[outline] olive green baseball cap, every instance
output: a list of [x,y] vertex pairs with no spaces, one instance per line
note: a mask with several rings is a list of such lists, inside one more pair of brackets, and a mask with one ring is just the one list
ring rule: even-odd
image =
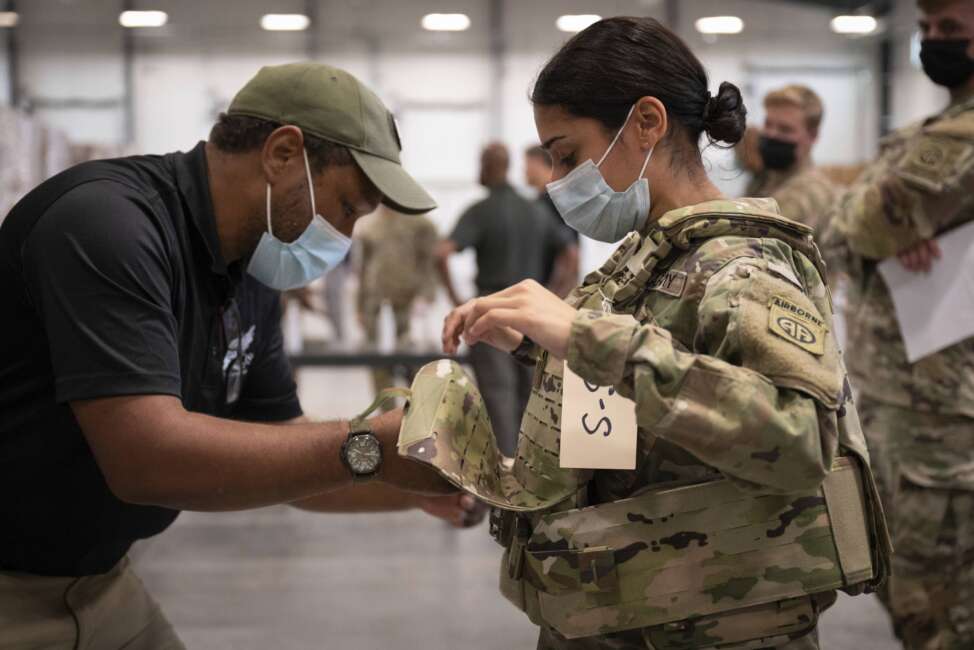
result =
[[402,166],[400,156],[402,146],[394,117],[379,98],[354,76],[343,70],[319,63],[293,63],[264,67],[237,93],[227,111],[228,115],[243,115],[301,128],[307,134],[347,147],[355,161],[384,196],[383,202],[398,211],[409,214],[425,213],[437,207],[434,200]]

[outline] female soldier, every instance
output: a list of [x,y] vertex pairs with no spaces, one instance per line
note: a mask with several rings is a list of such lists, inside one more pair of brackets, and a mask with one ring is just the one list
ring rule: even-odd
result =
[[[444,322],[444,348],[452,354],[460,341],[484,342],[537,360],[534,390],[524,417],[514,473],[526,482],[563,482],[578,495],[550,511],[520,516],[500,534],[507,549],[504,591],[542,627],[539,649],[744,647],[815,648],[817,615],[835,600],[835,589],[868,582],[882,572],[883,557],[869,550],[885,534],[873,495],[865,452],[832,330],[831,308],[820,259],[808,229],[781,218],[773,200],[726,200],[706,176],[698,146],[701,136],[733,145],[744,133],[746,112],[738,88],[727,82],[711,97],[706,73],[697,58],[677,36],[653,19],[618,17],[599,21],[567,42],[542,70],[532,93],[537,131],[555,164],[549,194],[566,222],[584,235],[604,241],[625,240],[601,270],[589,275],[565,302],[530,280],[455,309]],[[591,386],[608,386],[635,403],[637,434],[635,470],[573,470],[541,465],[560,450],[562,392],[572,372]],[[659,487],[704,483],[710,493],[673,492],[660,519],[641,511],[603,508],[634,495],[648,504]],[[827,478],[845,457],[855,458],[859,489],[830,502]],[[854,533],[837,531],[839,501],[853,502]],[[701,528],[669,530],[674,523],[692,515]],[[855,574],[850,555],[865,555],[866,572]],[[620,549],[619,532],[637,536]]]

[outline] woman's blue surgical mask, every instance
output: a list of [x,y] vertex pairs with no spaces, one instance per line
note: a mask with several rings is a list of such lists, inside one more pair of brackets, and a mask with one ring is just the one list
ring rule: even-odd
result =
[[350,249],[352,241],[324,219],[316,210],[310,167],[306,150],[304,156],[311,202],[312,220],[302,234],[292,243],[284,243],[273,236],[271,221],[271,185],[267,185],[266,203],[268,230],[262,236],[252,256],[247,269],[248,273],[267,286],[282,291],[304,286],[323,275],[342,261]]
[[630,232],[642,229],[648,217],[651,205],[651,199],[648,181],[643,177],[653,152],[652,147],[647,155],[637,178],[624,192],[616,192],[605,181],[599,169],[617,142],[635,109],[635,104],[629,111],[624,123],[597,164],[590,159],[579,165],[564,177],[547,185],[546,189],[557,210],[568,225],[580,233],[593,239],[606,242],[617,242]]

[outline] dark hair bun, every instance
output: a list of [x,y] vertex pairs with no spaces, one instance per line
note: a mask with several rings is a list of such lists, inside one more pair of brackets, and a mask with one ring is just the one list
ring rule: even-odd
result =
[[703,115],[704,129],[711,141],[718,142],[723,142],[733,145],[741,140],[745,131],[747,111],[740,91],[736,85],[724,81],[720,86],[717,95],[709,98]]

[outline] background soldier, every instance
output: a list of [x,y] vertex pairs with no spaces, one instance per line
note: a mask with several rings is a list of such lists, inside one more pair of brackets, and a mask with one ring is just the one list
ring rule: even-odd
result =
[[971,57],[974,32],[974,3],[970,0],[922,0],[920,5],[921,57],[925,72],[934,82],[950,89],[951,102],[943,112],[892,134],[884,142],[880,156],[840,200],[824,241],[827,257],[850,275],[850,304],[857,306],[851,324],[847,358],[859,395],[859,411],[884,488],[894,533],[895,558],[888,596],[895,623],[907,648],[974,648],[974,554],[974,339],[969,339],[909,364],[888,287],[876,269],[878,261],[898,255],[907,268],[917,271],[928,270],[940,251],[931,239],[974,218],[974,61]]
[[766,113],[765,124],[758,137],[757,147],[759,159],[754,166],[757,170],[746,191],[747,197],[770,197],[776,199],[784,216],[810,226],[820,235],[824,218],[835,199],[836,191],[832,181],[813,163],[811,153],[818,136],[823,116],[823,105],[818,95],[808,87],[800,85],[790,85],[767,94],[764,101]]
[[[436,228],[430,220],[420,215],[403,215],[383,206],[367,219],[356,232],[360,253],[357,305],[358,317],[365,331],[367,342],[372,345],[378,344],[378,323],[382,305],[388,303],[394,316],[397,350],[410,345],[410,321],[414,304],[419,299],[431,302],[435,297],[438,284],[434,263],[434,250],[438,237]],[[390,368],[373,368],[372,375],[374,388],[377,393],[395,383]]]

